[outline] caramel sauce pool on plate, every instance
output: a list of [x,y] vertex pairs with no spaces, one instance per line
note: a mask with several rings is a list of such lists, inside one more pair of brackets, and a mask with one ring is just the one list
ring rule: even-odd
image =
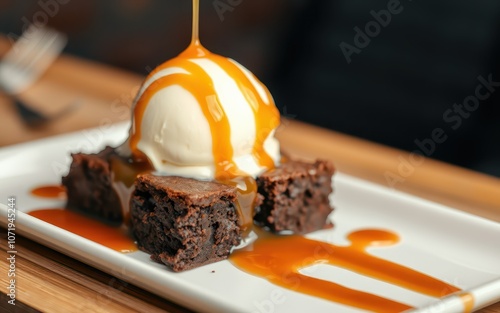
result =
[[46,186],[42,186],[35,188],[31,190],[31,194],[37,196],[37,197],[48,198],[57,198],[64,199],[66,196],[66,191],[64,187],[60,185],[48,185]]
[[94,242],[120,252],[125,253],[137,251],[137,247],[124,228],[107,226],[103,223],[66,209],[42,209],[29,212],[28,214],[41,220],[68,231]]
[[[334,244],[310,239],[297,235],[276,235],[254,228],[259,237],[252,243],[243,248],[234,251],[230,256],[229,261],[241,270],[264,279],[279,286],[302,293],[350,306],[376,312],[400,312],[413,308],[409,305],[368,293],[346,287],[330,281],[314,278],[300,273],[300,270],[317,264],[326,264],[339,267],[433,297],[439,298],[456,293],[464,303],[464,312],[470,312],[474,304],[474,297],[468,293],[461,293],[459,288],[404,266],[379,258],[368,253],[367,248],[380,248],[397,244],[400,240],[398,235],[388,230],[368,229],[353,231],[347,237],[351,244],[347,246],[338,246]],[[126,252],[136,251],[137,247],[123,228],[109,226],[80,214],[65,209],[45,209],[29,212],[30,215],[117,251]]]
[[373,256],[366,252],[366,248],[395,245],[399,240],[399,236],[392,232],[384,230],[367,229],[351,232],[347,238],[351,241],[351,246],[337,246],[333,244],[314,240],[296,235],[283,236],[269,235],[259,230],[257,240],[248,246],[233,252],[230,257],[230,261],[237,267],[248,273],[264,278],[272,283],[288,289],[322,298],[335,302],[362,309],[378,312],[400,312],[413,307],[368,293],[345,287],[336,283],[311,277],[301,274],[299,270],[318,264],[326,264],[339,267],[411,290],[438,298],[460,291],[458,288],[419,272],[395,263]]

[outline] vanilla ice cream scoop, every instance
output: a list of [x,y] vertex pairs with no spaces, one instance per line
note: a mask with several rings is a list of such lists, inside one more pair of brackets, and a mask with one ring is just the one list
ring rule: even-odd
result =
[[177,57],[162,64],[150,74],[139,91],[133,107],[132,125],[128,145],[135,156],[145,155],[157,171],[170,175],[176,175],[201,179],[221,179],[243,175],[255,177],[260,173],[277,165],[280,160],[279,142],[274,137],[274,133],[279,124],[279,113],[268,90],[251,72],[235,61],[210,53],[197,42],[193,42],[189,48]]

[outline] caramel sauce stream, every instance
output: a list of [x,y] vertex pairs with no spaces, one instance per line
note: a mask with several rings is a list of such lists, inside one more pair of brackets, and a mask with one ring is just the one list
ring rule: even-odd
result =
[[234,251],[229,260],[236,266],[244,271],[268,280],[277,285],[296,291],[350,306],[377,312],[400,312],[411,308],[410,306],[324,280],[313,278],[300,273],[301,269],[317,264],[327,264],[347,269],[351,271],[434,297],[441,297],[461,290],[456,287],[406,267],[374,256],[366,252],[367,247],[385,246],[392,245],[399,241],[398,236],[392,232],[381,230],[360,230],[350,234],[348,238],[351,242],[351,246],[337,246],[333,244],[312,240],[298,235],[282,236],[270,236],[262,232],[258,233],[259,237],[254,243],[242,249]]
[[134,160],[130,159],[130,160],[117,156],[113,156],[109,159],[111,172],[112,187],[118,196],[122,210],[123,224],[128,225],[130,217],[130,202],[131,196],[134,190],[134,182],[137,176],[142,173],[153,171],[153,167],[146,159]]
[[120,252],[125,253],[136,251],[137,247],[124,228],[111,227],[100,222],[77,213],[64,209],[42,209],[27,213],[30,215],[53,225],[61,228],[99,244]]
[[192,3],[192,43],[197,42],[199,42],[199,0],[193,0]]
[[220,182],[237,188],[237,199],[236,208],[238,212],[241,232],[242,237],[244,238],[252,231],[254,210],[257,192],[257,185],[255,179],[249,176],[237,176],[232,178],[221,181]]

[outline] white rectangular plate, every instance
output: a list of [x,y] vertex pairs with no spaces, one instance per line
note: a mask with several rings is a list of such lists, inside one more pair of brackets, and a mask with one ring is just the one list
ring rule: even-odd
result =
[[[24,213],[41,208],[64,207],[63,201],[39,199],[30,195],[30,190],[41,185],[59,184],[61,176],[67,172],[71,152],[97,152],[106,144],[117,145],[123,141],[127,135],[128,124],[120,124],[104,129],[93,129],[12,146],[0,149],[0,203],[6,204],[8,196],[16,196],[18,212],[16,222],[18,233],[71,256],[108,273],[194,310],[218,312],[361,312],[353,308],[280,288],[262,279],[242,272],[226,260],[182,273],[173,273],[163,266],[151,261],[146,253],[140,252],[122,254],[34,218]],[[372,254],[409,267],[456,286],[473,294],[475,301],[475,309],[500,300],[500,224],[490,221],[339,173],[334,178],[335,191],[332,201],[336,209],[331,217],[335,225],[333,229],[320,231],[308,236],[341,245],[347,243],[345,235],[356,229],[373,228],[391,229],[403,239],[397,246],[369,250]],[[307,274],[418,307],[418,312],[460,312],[464,310],[463,304],[456,295],[441,299],[433,298],[331,266],[318,265],[307,270]],[[7,217],[7,207],[0,204],[0,220],[5,226]]]

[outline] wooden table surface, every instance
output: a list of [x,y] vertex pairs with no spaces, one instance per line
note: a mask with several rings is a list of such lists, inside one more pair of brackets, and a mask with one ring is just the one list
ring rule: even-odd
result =
[[[406,192],[496,221],[500,223],[500,179],[429,159],[408,166],[414,158],[405,152],[292,120],[284,120],[276,133],[285,151],[295,156],[308,159],[323,158],[332,160],[339,171]],[[29,127],[23,123],[8,98],[0,95],[0,147],[58,134],[129,119],[128,109],[143,78],[138,75],[70,56],[64,55],[59,58],[38,83],[20,96],[47,114],[54,112],[74,99],[81,100],[81,105],[67,116],[36,128]],[[16,247],[18,251],[16,263],[17,275],[17,311],[80,312],[187,312],[188,310],[168,301],[25,238],[17,237]],[[0,259],[5,260],[7,256],[6,237],[5,230],[2,230]],[[6,304],[5,288],[1,288],[0,311],[11,310],[11,306]],[[479,311],[481,312],[500,312],[500,302]],[[8,48],[8,43],[0,37],[0,53]],[[8,265],[4,260],[0,265],[0,273],[7,273]],[[7,275],[0,275],[1,286],[7,286]],[[387,176],[398,177],[397,181],[387,180]]]

